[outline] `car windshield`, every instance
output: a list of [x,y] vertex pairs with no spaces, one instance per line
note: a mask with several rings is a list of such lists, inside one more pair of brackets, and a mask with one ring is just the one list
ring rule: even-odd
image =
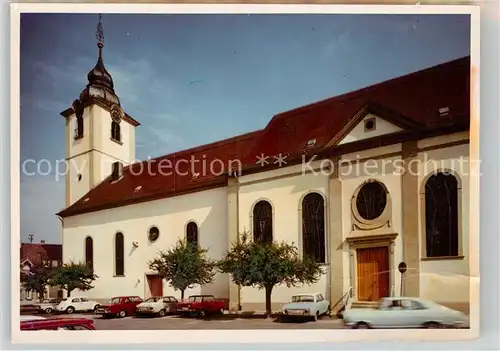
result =
[[120,303],[121,299],[122,298],[116,297],[115,298],[111,298],[108,303],[111,304],[116,304]]
[[156,302],[161,298],[159,297],[151,297],[146,300],[144,301],[147,302]]
[[292,298],[292,302],[314,302],[314,297],[311,295],[299,295],[297,296],[293,296]]

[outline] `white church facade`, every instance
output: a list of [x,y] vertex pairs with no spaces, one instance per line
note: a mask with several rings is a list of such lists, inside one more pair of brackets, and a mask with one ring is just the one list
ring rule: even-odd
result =
[[[115,91],[111,75],[105,69],[102,58],[102,43],[99,43],[99,60],[88,76],[89,83],[71,107],[61,113],[66,119],[66,156],[71,168],[66,180],[66,208],[58,214],[62,221],[63,262],[78,261],[91,265],[98,276],[94,289],[81,294],[100,301],[122,295],[172,295],[180,298],[180,293],[149,271],[147,262],[180,239],[195,241],[214,259],[221,259],[240,233],[249,232],[255,240],[285,241],[296,245],[300,253],[312,256],[323,266],[325,273],[315,285],[290,288],[279,286],[273,290],[273,304],[286,303],[295,292],[320,291],[333,303],[350,293],[354,301],[375,301],[384,296],[396,295],[418,296],[461,309],[469,309],[469,109],[469,57],[462,58],[359,90],[278,114],[261,130],[142,162],[135,162],[135,130],[141,125],[125,112]],[[186,294],[202,293],[228,300],[230,308],[255,309],[264,305],[265,293],[255,288],[235,286],[227,275],[218,274],[213,283],[188,290]],[[398,267],[403,261],[408,268],[402,282]]]

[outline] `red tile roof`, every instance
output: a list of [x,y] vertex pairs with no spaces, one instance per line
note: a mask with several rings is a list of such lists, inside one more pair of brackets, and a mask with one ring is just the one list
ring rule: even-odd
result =
[[[80,213],[104,208],[156,199],[182,194],[193,189],[208,189],[221,186],[227,182],[223,174],[229,166],[238,166],[231,160],[240,160],[247,151],[252,146],[254,141],[261,131],[257,131],[182,151],[124,167],[122,179],[112,183],[109,177],[70,207],[58,214],[63,217],[76,212]],[[220,160],[213,163],[213,173],[210,169],[213,160]],[[193,168],[191,158],[196,160]]]
[[62,261],[62,245],[58,244],[43,244],[25,243],[21,243],[20,252],[20,259],[21,263],[28,259],[32,264],[37,265],[41,263],[41,260]]
[[[309,140],[316,139],[314,150],[337,147],[329,142],[345,133],[349,122],[364,109],[371,109],[379,115],[406,129],[430,130],[443,127],[452,128],[457,125],[469,125],[470,95],[469,91],[470,59],[465,57],[368,87],[279,114],[273,117],[265,129],[138,163],[124,168],[123,176],[119,181],[111,182],[109,177],[75,203],[58,214],[63,217],[172,196],[227,185],[227,174],[213,174],[209,168],[212,160],[219,159],[227,168],[230,160],[240,160],[244,170],[255,168],[256,157],[262,154],[272,157],[281,153],[289,157],[301,155],[304,151]],[[194,176],[188,161],[192,158],[198,160],[193,170],[198,176]],[[449,107],[449,115],[442,117],[439,113],[439,108]],[[175,164],[179,165],[178,172],[173,172]],[[214,173],[220,170],[215,162]]]

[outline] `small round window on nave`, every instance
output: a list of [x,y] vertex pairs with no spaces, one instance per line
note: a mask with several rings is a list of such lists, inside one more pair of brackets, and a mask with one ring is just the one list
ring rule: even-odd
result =
[[381,216],[387,204],[387,196],[386,191],[383,185],[378,182],[373,181],[363,185],[358,194],[356,200],[356,208],[359,214],[363,219],[368,220],[373,220]]
[[149,231],[148,235],[149,241],[153,242],[157,240],[159,236],[159,229],[156,227],[152,227]]

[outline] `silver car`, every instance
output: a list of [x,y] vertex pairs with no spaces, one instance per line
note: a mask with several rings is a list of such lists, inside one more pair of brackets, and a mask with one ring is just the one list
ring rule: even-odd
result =
[[162,296],[157,297],[151,297],[136,306],[136,315],[156,315],[163,318],[166,314],[172,314],[177,312],[177,304],[178,302],[176,298],[172,296]]
[[282,317],[286,319],[311,319],[315,321],[321,316],[330,314],[330,302],[324,299],[322,293],[308,293],[304,294],[298,294],[293,296],[290,303],[283,305],[283,313]]
[[44,299],[39,303],[35,304],[34,306],[38,313],[45,313],[49,314],[52,313],[60,302],[66,300],[64,299],[60,299],[52,298],[50,299]]
[[450,327],[459,328],[468,328],[468,320],[467,316],[460,312],[438,304],[434,302],[418,298],[400,297],[388,297],[381,300],[377,308],[353,308],[346,310],[343,314],[344,324],[352,329],[365,328],[444,328]]

